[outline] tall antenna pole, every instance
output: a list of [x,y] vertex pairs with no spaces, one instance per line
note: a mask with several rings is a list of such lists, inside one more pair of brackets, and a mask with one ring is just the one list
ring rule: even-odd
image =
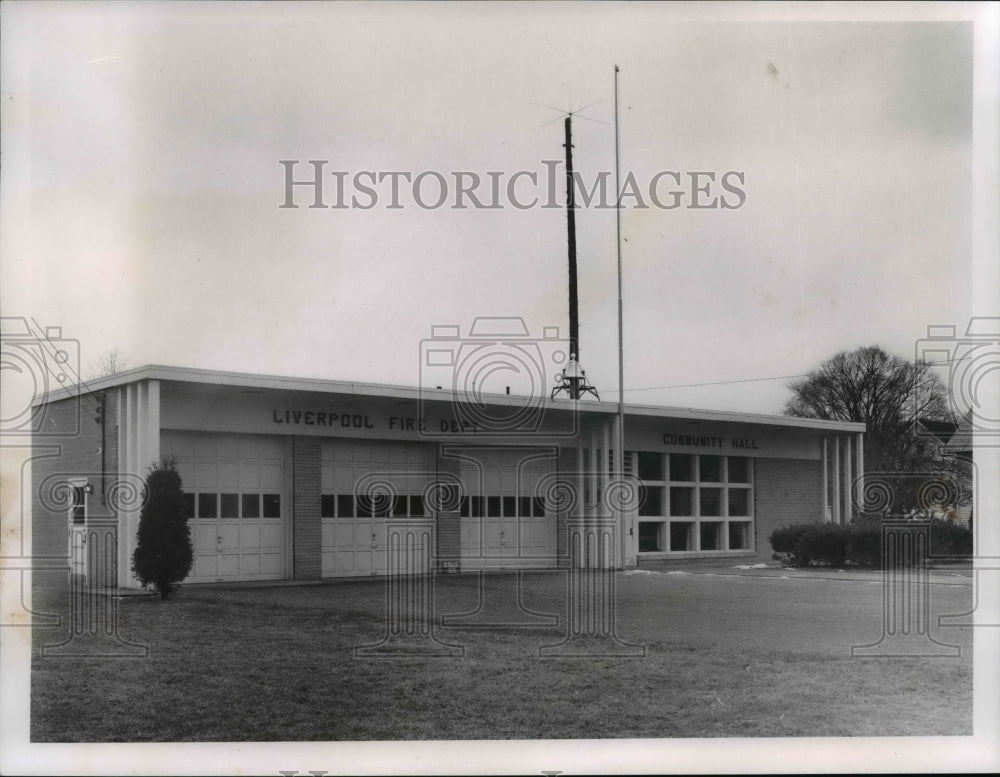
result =
[[576,360],[580,362],[579,338],[576,241],[575,228],[575,204],[573,178],[571,122],[572,116],[570,112],[564,120],[565,134],[566,164],[567,208],[569,280],[569,330],[570,350],[575,356]]
[[[624,479],[625,465],[625,435],[623,349],[623,297],[621,221],[621,200],[619,146],[619,113],[618,82],[619,68],[616,63],[614,71],[615,150],[616,231],[618,294],[617,302],[618,322],[618,404],[617,447],[619,454],[616,458],[615,474],[620,481]],[[630,556],[632,545],[630,538],[624,542],[627,549],[623,554],[622,566],[626,566],[626,556]],[[631,527],[628,535],[625,535],[624,519],[617,522],[624,536],[631,537]]]

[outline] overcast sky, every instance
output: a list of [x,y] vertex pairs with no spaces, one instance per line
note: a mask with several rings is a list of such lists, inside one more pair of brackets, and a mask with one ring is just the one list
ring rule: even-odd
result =
[[[629,198],[622,213],[627,401],[779,413],[788,395],[785,379],[655,390],[644,389],[803,374],[837,351],[874,343],[907,357],[930,324],[965,324],[971,312],[973,32],[970,22],[717,21],[679,7],[654,5],[503,6],[144,4],[53,6],[16,5],[5,8],[3,249],[4,315],[26,315],[80,340],[84,366],[117,347],[134,366],[149,363],[414,385],[420,382],[421,343],[438,323],[468,326],[476,316],[522,316],[532,334],[567,323],[566,213],[558,208],[421,209],[403,181],[402,209],[387,208],[387,183],[374,209],[284,209],[284,160],[301,160],[296,175],[309,175],[307,160],[327,160],[327,171],[356,171],[502,172],[535,171],[544,200],[545,160],[562,160],[563,127],[555,108],[591,106],[574,123],[574,166],[587,179],[614,168],[614,64],[620,65],[620,166],[645,188],[658,171],[679,172],[685,192],[679,209],[640,208]],[[617,398],[615,211],[585,208],[577,214],[582,363],[605,399]],[[717,179],[736,170],[746,202],[736,209],[689,209],[691,171],[716,173],[708,198],[726,194]],[[305,207],[312,197],[299,188],[295,200]]]

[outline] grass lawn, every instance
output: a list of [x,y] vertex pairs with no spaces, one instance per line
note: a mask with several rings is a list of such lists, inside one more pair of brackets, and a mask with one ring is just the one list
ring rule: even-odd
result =
[[[436,628],[440,639],[465,647],[462,658],[357,659],[353,648],[378,641],[385,632],[385,583],[370,581],[274,588],[184,589],[172,600],[133,596],[118,601],[121,636],[150,645],[148,658],[40,658],[38,647],[60,641],[64,630],[35,628],[32,672],[31,737],[34,742],[110,741],[384,740],[439,739],[899,735],[970,734],[972,706],[971,638],[967,631],[948,630],[949,641],[962,644],[961,658],[851,659],[848,645],[874,641],[880,633],[881,587],[863,583],[657,575],[617,577],[619,634],[646,647],[643,658],[538,658],[538,645],[556,643],[565,632],[565,577],[555,572],[525,576],[524,603],[533,610],[561,614],[559,627]],[[442,577],[435,594],[436,615],[473,610],[479,593],[477,576]],[[932,586],[944,611],[960,612],[971,603],[970,587]],[[514,575],[483,577],[488,597],[509,604]],[[35,611],[66,611],[66,596],[52,592],[35,594]]]

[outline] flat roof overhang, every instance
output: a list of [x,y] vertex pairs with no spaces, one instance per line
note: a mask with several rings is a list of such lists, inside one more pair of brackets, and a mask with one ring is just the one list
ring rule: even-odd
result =
[[[148,380],[224,388],[251,389],[402,400],[449,404],[455,401],[454,392],[444,389],[413,387],[312,378],[267,375],[159,365],[146,365],[121,373],[39,395],[31,403],[35,406]],[[863,433],[866,427],[865,423],[834,421],[776,415],[635,404],[626,403],[624,409],[626,416],[744,424],[793,429],[849,433]],[[613,415],[618,413],[618,402],[590,400],[550,399],[546,396],[542,400],[546,409],[573,411],[590,414]],[[475,399],[496,406],[523,406],[524,395],[480,394]]]

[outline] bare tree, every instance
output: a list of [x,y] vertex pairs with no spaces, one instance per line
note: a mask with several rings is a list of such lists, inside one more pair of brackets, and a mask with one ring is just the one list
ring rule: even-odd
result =
[[824,362],[808,376],[787,384],[793,395],[784,409],[786,415],[829,420],[864,422],[866,426],[864,446],[866,472],[914,474],[914,483],[902,489],[900,496],[907,502],[913,502],[921,479],[931,472],[966,477],[957,471],[961,467],[955,460],[942,456],[940,440],[929,434],[919,433],[918,422],[957,422],[950,409],[947,387],[925,362],[912,363],[887,353],[877,345],[837,354]]
[[112,376],[123,372],[128,369],[129,364],[128,359],[116,348],[105,352],[95,364],[92,364],[87,373],[87,380],[93,380],[104,377]]

